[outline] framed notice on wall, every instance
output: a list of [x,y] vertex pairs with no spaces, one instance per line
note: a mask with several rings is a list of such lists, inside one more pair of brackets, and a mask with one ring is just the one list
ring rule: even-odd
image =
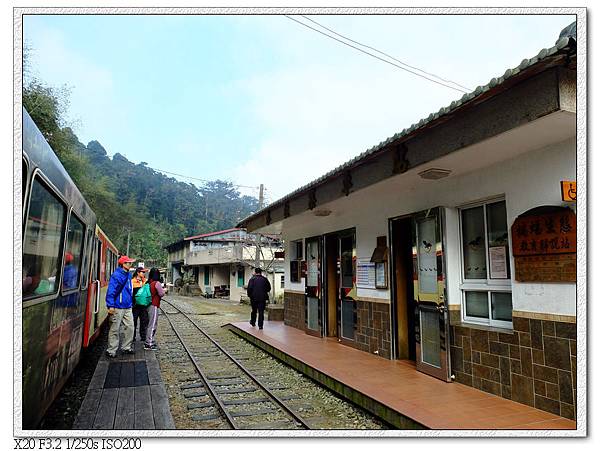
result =
[[507,258],[506,246],[497,246],[495,247],[490,247],[489,250],[490,272],[490,279],[508,279]]
[[368,288],[375,289],[375,263],[371,263],[369,259],[363,258],[359,258],[357,261],[356,282],[356,286],[360,288]]
[[386,262],[379,262],[375,264],[375,282],[376,288],[387,288],[387,271]]

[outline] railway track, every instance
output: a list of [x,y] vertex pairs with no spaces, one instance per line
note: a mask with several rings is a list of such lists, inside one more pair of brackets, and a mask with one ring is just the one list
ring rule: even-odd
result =
[[233,355],[212,338],[189,314],[168,300],[163,300],[161,310],[168,321],[174,334],[172,339],[180,344],[181,352],[174,353],[172,358],[184,366],[189,362],[195,371],[188,373],[180,387],[184,396],[190,400],[188,407],[194,413],[192,418],[199,427],[209,429],[311,429],[310,425],[287,401],[293,400],[295,396],[287,394],[289,387],[278,386],[276,381],[265,382],[260,380],[265,374],[254,374]]

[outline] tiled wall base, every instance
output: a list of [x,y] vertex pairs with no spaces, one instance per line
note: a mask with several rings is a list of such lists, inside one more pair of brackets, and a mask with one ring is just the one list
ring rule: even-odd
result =
[[456,381],[493,394],[571,419],[575,419],[576,379],[576,324],[520,317],[513,317],[513,331],[491,331],[464,324],[451,326],[451,362]]
[[299,329],[304,330],[305,326],[305,298],[303,294],[290,292],[285,291],[284,294],[284,324]]
[[390,315],[390,304],[360,301],[356,301],[357,315],[357,321],[355,333],[355,347],[361,350],[371,353],[375,353],[382,357],[389,359],[391,358]]

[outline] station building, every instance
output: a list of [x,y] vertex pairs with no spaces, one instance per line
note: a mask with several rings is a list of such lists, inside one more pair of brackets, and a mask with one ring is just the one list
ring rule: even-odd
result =
[[460,383],[571,419],[575,418],[576,368],[576,248],[577,236],[576,205],[576,23],[562,31],[555,44],[451,104],[245,219],[238,226],[253,232],[282,234],[285,244],[284,324],[321,337],[334,337],[343,344],[389,359],[412,360],[418,370],[450,383]]
[[[235,228],[187,237],[165,247],[168,252],[168,271],[170,282],[177,286],[185,279],[189,280],[200,289],[197,294],[226,298],[239,301],[246,296],[246,286],[253,274],[257,262],[272,285],[272,302],[283,296],[283,260],[275,253],[283,251],[281,240],[275,236],[265,236],[247,233],[246,230]],[[257,239],[260,243],[257,249]]]

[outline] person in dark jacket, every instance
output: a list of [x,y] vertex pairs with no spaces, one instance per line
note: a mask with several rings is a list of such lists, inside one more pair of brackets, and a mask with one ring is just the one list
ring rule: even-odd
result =
[[252,309],[250,323],[254,328],[256,321],[257,311],[258,313],[258,323],[259,329],[263,330],[264,314],[266,303],[269,297],[268,294],[271,289],[270,283],[266,277],[262,276],[262,270],[259,268],[255,268],[255,273],[250,280],[247,287],[247,293],[250,298]]
[[130,271],[131,265],[135,260],[123,255],[118,261],[119,266],[111,276],[106,295],[106,305],[108,310],[110,326],[106,353],[109,358],[115,357],[119,347],[119,336],[122,335],[121,348],[123,353],[130,354],[134,352],[132,348],[133,336],[133,317],[132,313],[133,297],[133,290]]
[[145,273],[147,270],[142,267],[137,267],[132,279],[133,293],[134,302],[132,310],[133,314],[134,330],[133,340],[136,341],[138,318],[139,318],[140,327],[139,328],[141,342],[145,342],[146,336],[146,330],[149,322],[148,315],[148,306],[136,304],[135,297],[140,288],[142,288],[146,281]]

